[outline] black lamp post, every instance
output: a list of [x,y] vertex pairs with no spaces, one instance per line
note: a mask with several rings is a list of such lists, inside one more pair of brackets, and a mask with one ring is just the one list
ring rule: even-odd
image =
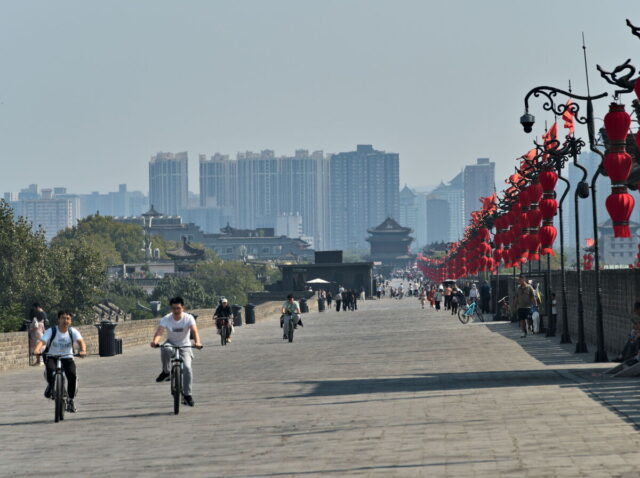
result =
[[[563,318],[561,339],[560,343],[571,343],[571,341],[568,324],[568,309],[564,245],[565,247],[564,234],[564,201],[570,190],[570,184],[568,180],[562,176],[562,170],[567,159],[570,154],[575,153],[579,155],[581,148],[586,145],[581,139],[568,135],[564,144],[560,149],[560,144],[558,140],[553,140],[545,143],[544,150],[550,157],[559,179],[567,185],[558,203],[560,247],[561,292],[562,298],[562,316]],[[550,331],[548,331],[547,336],[555,336],[555,323]],[[548,270],[550,269],[548,262]]]
[[[595,139],[594,126],[593,101],[607,96],[606,92],[593,96],[589,94],[585,96],[579,95],[553,87],[545,86],[539,86],[529,91],[525,97],[525,114],[519,119],[525,132],[531,132],[536,118],[529,113],[529,100],[531,96],[538,97],[542,96],[546,98],[542,106],[545,111],[551,111],[554,115],[561,116],[568,110],[578,123],[587,125],[590,149],[598,152]],[[578,199],[589,197],[589,186],[585,181],[587,174],[586,169],[577,162],[578,149],[574,147],[571,153],[575,166],[582,170],[583,176],[576,188],[575,194],[576,240],[578,295],[578,331],[579,337],[576,346],[576,353],[588,352],[584,338],[584,309],[582,297],[582,283],[579,252],[580,247],[579,240],[579,224]],[[586,117],[579,115],[579,103],[561,104],[556,105],[554,101],[558,94],[576,100],[586,101]],[[597,301],[601,309],[601,295],[599,296],[597,291]],[[595,256],[599,255],[596,247]],[[597,242],[597,236],[593,239]],[[598,258],[595,264],[599,264]]]

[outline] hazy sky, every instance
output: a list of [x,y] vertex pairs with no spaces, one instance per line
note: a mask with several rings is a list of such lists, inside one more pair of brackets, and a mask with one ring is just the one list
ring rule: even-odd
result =
[[[639,0],[595,1],[454,0],[378,1],[334,0],[176,1],[0,0],[0,191],[16,191],[30,183],[47,186],[67,186],[74,192],[117,190],[117,183],[128,183],[131,189],[148,190],[147,162],[156,151],[188,151],[190,156],[190,189],[197,192],[197,154],[234,153],[247,150],[274,149],[277,154],[291,154],[297,147],[328,152],[349,151],[359,142],[400,154],[401,182],[418,186],[450,179],[465,164],[485,155],[496,161],[498,182],[511,172],[515,158],[529,149],[533,135],[524,135],[517,120],[523,112],[522,98],[533,85],[548,84],[564,87],[571,78],[576,92],[586,92],[580,36],[584,30],[589,50],[592,92],[613,91],[597,76],[596,63],[610,68],[629,58],[640,67],[640,40],[632,36],[624,21],[627,17],[640,26]],[[597,117],[606,114],[607,100],[596,103]],[[546,117],[537,104],[535,112],[540,130]]]

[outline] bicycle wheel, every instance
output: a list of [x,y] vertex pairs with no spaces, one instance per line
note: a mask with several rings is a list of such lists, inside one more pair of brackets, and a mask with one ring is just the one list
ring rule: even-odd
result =
[[227,343],[227,327],[224,325],[222,325],[220,330],[221,344],[223,346],[225,346]]
[[61,373],[55,375],[54,382],[54,399],[55,403],[54,408],[54,419],[56,423],[64,419],[64,410],[65,406],[64,393],[64,379]]
[[291,342],[293,341],[294,329],[294,325],[292,320],[290,320],[289,323],[288,337],[288,341]]
[[462,308],[462,307],[458,309],[458,318],[462,324],[467,324],[469,320],[469,316],[466,314],[467,308]]
[[172,370],[171,377],[171,390],[174,400],[174,414],[179,414],[180,403],[182,392],[182,373],[181,369],[179,365],[175,365]]
[[484,317],[480,310],[477,307],[475,312],[478,318],[481,322],[484,322]]

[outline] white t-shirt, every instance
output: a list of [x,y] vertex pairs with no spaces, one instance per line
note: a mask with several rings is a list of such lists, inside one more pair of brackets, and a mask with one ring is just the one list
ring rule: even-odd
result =
[[[48,353],[52,355],[61,355],[65,358],[73,358],[73,350],[69,330],[63,333],[58,329],[49,349]],[[46,330],[40,340],[43,342],[48,343],[52,335],[53,327]],[[82,337],[80,333],[76,328],[70,327],[73,337],[75,343],[77,343]]]
[[190,338],[190,328],[197,324],[194,318],[191,314],[183,313],[181,319],[177,321],[173,318],[173,314],[171,313],[162,318],[159,325],[163,327],[167,330],[167,342],[173,345],[180,346],[187,346],[191,345]]

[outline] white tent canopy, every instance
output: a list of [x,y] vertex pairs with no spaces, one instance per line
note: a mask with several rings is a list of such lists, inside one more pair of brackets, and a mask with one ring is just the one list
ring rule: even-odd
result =
[[331,282],[322,279],[320,278],[316,278],[305,282],[308,284],[328,284]]

